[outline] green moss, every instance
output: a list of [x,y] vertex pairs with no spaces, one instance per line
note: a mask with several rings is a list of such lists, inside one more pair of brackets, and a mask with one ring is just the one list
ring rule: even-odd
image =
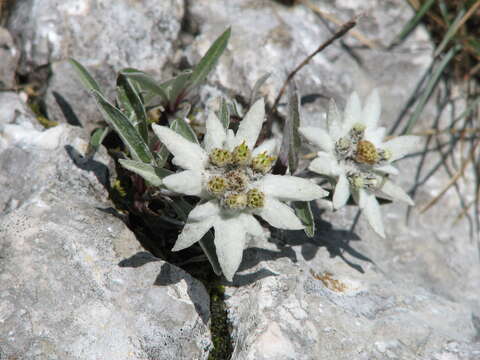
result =
[[221,285],[211,286],[209,290],[210,296],[211,325],[210,325],[213,347],[214,347],[209,356],[208,360],[224,360],[229,359],[233,351],[230,334],[227,312],[224,300],[225,287]]

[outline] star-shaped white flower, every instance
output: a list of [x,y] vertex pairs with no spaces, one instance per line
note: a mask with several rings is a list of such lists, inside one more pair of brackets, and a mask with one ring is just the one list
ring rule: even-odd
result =
[[413,201],[406,192],[389,180],[389,175],[397,175],[398,171],[391,163],[418,149],[420,138],[416,136],[401,136],[384,141],[386,129],[378,126],[381,110],[381,103],[376,89],[369,96],[363,109],[358,96],[354,91],[348,100],[344,114],[340,114],[333,99],[330,102],[327,117],[327,130],[317,127],[302,127],[298,130],[308,141],[321,148],[316,157],[308,166],[311,171],[330,177],[336,181],[333,197],[333,209],[339,209],[345,205],[350,195],[364,212],[370,225],[380,236],[385,237],[380,208],[376,195],[402,201],[413,206]]
[[212,226],[215,231],[215,248],[222,271],[228,280],[232,279],[241,261],[247,233],[257,237],[263,233],[262,227],[253,215],[258,215],[276,228],[296,230],[305,228],[292,209],[283,201],[308,201],[326,196],[327,192],[309,180],[293,176],[268,174],[275,158],[271,156],[275,142],[271,139],[254,149],[265,117],[264,103],[262,98],[254,104],[241,122],[236,133],[231,130],[226,130],[213,111],[208,116],[203,147],[186,139],[169,128],[164,126],[153,125],[153,130],[160,140],[174,156],[173,163],[184,170],[164,178],[163,182],[166,187],[175,192],[199,197],[201,201],[190,213],[184,228],[178,238],[173,251],[183,250],[201,239]]

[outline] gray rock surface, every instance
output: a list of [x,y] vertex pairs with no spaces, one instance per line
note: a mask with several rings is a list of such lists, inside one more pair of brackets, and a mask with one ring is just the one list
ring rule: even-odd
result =
[[50,65],[52,71],[46,97],[48,115],[51,120],[81,124],[91,129],[91,122],[99,119],[94,103],[83,90],[70,66],[65,61],[71,56],[88,68],[99,82],[111,93],[114,88],[116,72],[125,67],[135,67],[158,75],[163,67],[174,55],[174,45],[179,33],[184,11],[183,1],[174,0],[158,1],[154,0],[134,1],[125,0],[106,2],[90,0],[69,0],[60,2],[53,0],[30,0],[17,2],[9,19],[8,28],[18,40],[23,53],[19,70],[24,73],[31,72],[41,66]]
[[[480,266],[478,258],[478,229],[473,218],[466,217],[454,226],[453,221],[461,211],[459,195],[466,204],[475,197],[474,178],[459,181],[457,194],[452,188],[436,205],[423,215],[419,212],[448,182],[452,175],[441,165],[431,178],[426,177],[445,157],[437,150],[403,160],[398,165],[403,174],[395,180],[407,189],[413,189],[417,180],[423,184],[416,191],[417,208],[410,211],[408,223],[406,207],[400,204],[383,205],[387,239],[383,240],[374,234],[361,216],[357,221],[355,208],[347,207],[335,213],[319,213],[318,234],[311,241],[300,233],[276,234],[267,242],[256,239],[247,252],[242,272],[227,291],[229,316],[233,323],[234,359],[480,359],[479,332],[480,300]],[[425,31],[420,27],[402,44],[391,50],[386,48],[413,14],[405,1],[339,1],[312,1],[321,9],[344,21],[363,13],[355,29],[376,44],[370,49],[351,36],[347,36],[318,55],[296,77],[302,95],[320,95],[304,105],[302,122],[309,124],[323,122],[328,99],[333,97],[342,108],[350,92],[355,89],[363,99],[375,87],[379,89],[382,99],[382,123],[390,129],[404,110],[409,114],[408,101],[432,60],[432,46]],[[232,39],[210,82],[249,98],[252,83],[266,72],[274,72],[262,90],[270,102],[274,99],[285,78],[285,72],[292,69],[331,35],[330,27],[304,6],[286,7],[272,1],[243,1],[229,2],[200,0],[191,3],[189,15],[199,28],[199,34],[188,49],[191,61],[195,62],[215,37],[227,26],[232,25]],[[448,102],[446,92],[439,89],[429,103],[416,130],[431,129],[438,120],[441,128],[464,109],[463,101]],[[344,292],[333,291],[309,271],[322,276],[326,272],[346,286]],[[448,161],[449,168],[458,170],[458,155],[456,164]],[[439,144],[432,140],[427,148],[431,149]],[[447,137],[439,137],[439,143],[451,140]],[[442,110],[436,105],[448,103]]]
[[[103,149],[91,161],[83,157],[87,144],[87,136],[83,130],[64,124],[44,131],[7,119],[2,119],[0,133],[3,145],[0,155],[2,190],[0,224],[0,359],[206,359],[210,345],[209,320],[209,299],[203,285],[181,270],[144,252],[135,238],[122,221],[113,215],[105,188],[109,181],[108,173],[111,160]],[[17,99],[18,117],[28,113]],[[2,94],[2,101],[14,101],[11,94]]]
[[8,30],[4,28],[0,27],[0,59],[2,59],[0,66],[0,89],[5,88],[10,88],[14,87],[15,83],[15,72],[20,55],[20,51],[16,47],[10,34]]

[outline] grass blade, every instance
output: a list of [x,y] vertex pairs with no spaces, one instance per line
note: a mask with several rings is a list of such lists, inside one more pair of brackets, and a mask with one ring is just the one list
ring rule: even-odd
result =
[[462,9],[457,15],[451,26],[448,29],[445,35],[440,44],[435,50],[434,57],[436,57],[440,55],[448,44],[453,38],[460,27],[461,27],[463,16],[466,12]]
[[441,75],[446,67],[460,49],[462,47],[457,45],[457,46],[451,48],[439,64],[428,81],[424,91],[421,95],[416,107],[405,128],[402,134],[406,134],[410,133],[413,127],[416,123],[424,108],[428,99],[433,91]]
[[231,28],[228,28],[221,36],[216,39],[207,52],[202,58],[198,64],[193,71],[190,77],[188,91],[194,88],[198,85],[205,80],[208,75],[212,70],[218,61],[219,57],[221,56],[225,49],[228,43],[231,33]]
[[74,59],[70,57],[69,61],[77,73],[79,77],[80,80],[85,88],[90,91],[95,90],[100,93],[102,93],[102,92],[99,85],[86,69],[78,62]]
[[422,5],[416,12],[414,16],[404,27],[400,33],[393,42],[392,44],[395,45],[403,41],[418,24],[426,13],[431,7],[435,2],[435,0],[426,0]]
[[106,121],[113,127],[120,137],[129,151],[134,160],[137,160],[149,164],[154,164],[154,158],[147,145],[139,134],[136,129],[121,111],[108,102],[98,91],[94,90],[93,93],[97,101],[100,110]]

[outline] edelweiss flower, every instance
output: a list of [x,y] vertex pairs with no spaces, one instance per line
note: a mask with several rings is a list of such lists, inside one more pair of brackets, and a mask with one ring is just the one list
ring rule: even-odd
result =
[[308,165],[310,170],[330,177],[336,180],[335,190],[333,196],[333,206],[335,210],[344,206],[351,193],[353,198],[364,212],[371,226],[380,236],[385,237],[379,204],[376,199],[376,195],[389,197],[413,205],[413,201],[406,192],[389,180],[389,174],[396,175],[399,171],[390,164],[413,151],[419,146],[419,137],[413,136],[400,136],[384,142],[386,129],[378,126],[381,110],[381,105],[378,93],[375,89],[369,96],[363,110],[357,93],[353,93],[348,100],[343,118],[339,112],[333,100],[330,101],[329,109],[327,115],[327,131],[317,127],[302,127],[298,130],[308,140],[322,149],[314,160]]
[[264,120],[264,101],[259,99],[252,107],[241,122],[236,133],[231,130],[227,131],[214,113],[210,113],[206,123],[206,132],[203,147],[187,140],[167,127],[153,125],[154,132],[173,155],[173,163],[186,170],[163,178],[163,182],[166,187],[176,192],[201,197],[201,201],[190,213],[185,226],[178,238],[173,251],[183,250],[201,239],[208,230],[213,227],[215,231],[215,246],[220,265],[226,278],[231,281],[241,261],[247,233],[259,237],[263,232],[261,226],[253,215],[260,216],[273,226],[282,229],[303,229],[304,227],[291,208],[281,201],[308,201],[326,196],[326,192],[311,181],[293,176],[284,176],[268,174],[275,160],[271,155],[272,141],[268,141],[258,147],[254,148]]

